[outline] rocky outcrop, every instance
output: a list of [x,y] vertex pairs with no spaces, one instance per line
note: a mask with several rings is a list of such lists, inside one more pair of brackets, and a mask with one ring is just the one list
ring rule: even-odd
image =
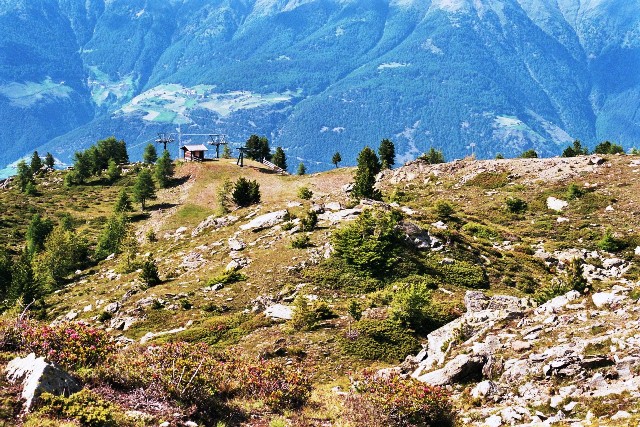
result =
[[289,215],[288,211],[284,209],[259,216],[253,219],[249,222],[240,226],[240,229],[246,231],[246,230],[259,231],[264,229],[273,227],[283,222],[287,219]]
[[27,411],[31,408],[36,399],[43,393],[50,393],[56,395],[63,395],[67,396],[80,391],[82,387],[78,381],[56,365],[48,362],[42,357],[37,357],[32,353],[23,358],[18,357],[9,362],[6,369],[6,373],[8,381],[13,384],[21,382],[23,387],[22,392],[22,398],[25,399],[25,407]]

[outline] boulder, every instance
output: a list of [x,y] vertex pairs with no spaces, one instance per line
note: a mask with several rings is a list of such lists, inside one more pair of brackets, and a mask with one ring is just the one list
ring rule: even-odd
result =
[[471,391],[471,396],[477,399],[478,398],[490,399],[499,394],[499,388],[494,382],[486,380],[488,381],[483,381],[477,384]]
[[9,362],[6,369],[7,378],[9,382],[14,384],[21,381],[23,386],[22,392],[22,396],[25,400],[25,407],[28,411],[31,407],[36,399],[43,393],[47,392],[56,395],[63,395],[67,396],[81,390],[82,388],[79,382],[66,372],[56,365],[45,361],[44,357],[37,357],[32,353],[23,358],[18,357]]
[[355,208],[351,209],[346,209],[335,212],[326,212],[318,216],[319,219],[328,221],[333,223],[350,220],[354,220],[362,213],[362,209]]
[[265,313],[264,311],[265,316],[273,319],[280,320],[291,320],[293,312],[293,310],[291,307],[281,304],[275,304],[266,308]]
[[195,237],[201,233],[205,230],[211,228],[216,229],[233,224],[235,222],[240,218],[230,215],[223,217],[219,218],[212,214],[199,224],[191,233],[192,237]]
[[565,209],[568,205],[568,202],[565,201],[554,197],[548,197],[546,202],[548,209],[560,212]]
[[235,238],[229,238],[228,241],[228,245],[231,250],[236,251],[240,251],[244,249],[245,249],[246,245],[242,240]]
[[617,303],[622,301],[627,298],[621,295],[617,295],[613,293],[605,292],[600,292],[592,295],[592,300],[594,304],[597,308],[602,308],[606,306],[610,306]]
[[420,376],[417,379],[422,382],[435,386],[439,386],[456,383],[472,377],[480,375],[486,359],[481,356],[471,356],[464,354],[460,354],[450,361],[442,368]]
[[247,230],[258,231],[264,229],[273,227],[285,221],[289,214],[286,209],[273,212],[259,216],[253,219],[249,222],[240,226],[240,230]]
[[466,291],[464,298],[464,302],[467,312],[476,312],[481,311],[486,309],[489,304],[490,298],[486,296],[483,292],[477,291]]

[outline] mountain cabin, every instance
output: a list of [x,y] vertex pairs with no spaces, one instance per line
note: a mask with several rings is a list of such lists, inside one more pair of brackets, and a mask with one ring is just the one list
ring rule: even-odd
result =
[[185,161],[203,161],[205,158],[205,152],[208,151],[207,147],[202,144],[195,145],[185,145],[180,148],[183,150],[183,157]]

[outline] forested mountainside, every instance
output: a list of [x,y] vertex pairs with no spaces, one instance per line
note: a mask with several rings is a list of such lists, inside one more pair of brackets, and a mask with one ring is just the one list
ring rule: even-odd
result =
[[640,80],[640,2],[624,0],[415,0],[170,0],[160,1],[126,0],[77,2],[68,0],[3,0],[0,4],[0,121],[2,125],[0,165],[12,162],[36,148],[49,151],[66,163],[76,151],[111,133],[127,141],[134,158],[157,132],[174,132],[179,125],[183,133],[226,133],[237,146],[251,134],[266,135],[274,145],[283,145],[289,157],[307,160],[312,170],[330,168],[330,155],[339,147],[347,163],[355,164],[355,154],[366,144],[376,145],[382,138],[392,138],[403,161],[415,157],[432,146],[443,150],[448,159],[472,153],[489,158],[500,152],[509,157],[531,147],[543,155],[558,154],[566,143],[578,138],[590,147],[605,138],[632,148],[640,134],[638,111]]

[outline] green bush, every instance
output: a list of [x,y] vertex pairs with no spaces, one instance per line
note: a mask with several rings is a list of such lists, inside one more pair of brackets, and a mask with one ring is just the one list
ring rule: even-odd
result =
[[597,243],[597,247],[603,251],[608,252],[616,252],[621,250],[626,247],[626,243],[621,239],[615,237],[613,233],[608,229],[603,236]]
[[518,157],[527,159],[528,158],[538,158],[538,154],[534,149],[530,149],[525,151]]
[[240,272],[236,271],[225,271],[225,272],[208,280],[207,282],[207,286],[212,286],[218,284],[224,284],[222,285],[232,284],[238,282],[243,281],[247,279],[245,275]]
[[301,231],[305,232],[309,232],[314,230],[317,225],[318,221],[318,217],[316,212],[310,209],[300,220]]
[[437,164],[445,162],[445,158],[441,150],[437,150],[431,147],[429,151],[419,156],[419,159],[424,161],[430,164]]
[[527,202],[519,198],[515,197],[510,197],[505,200],[505,204],[508,212],[515,214],[524,212],[527,210],[528,206]]
[[261,199],[260,188],[259,184],[255,181],[248,180],[243,177],[241,177],[235,182],[232,193],[232,198],[235,204],[240,207],[245,207],[259,203]]
[[335,251],[334,256],[343,259],[350,265],[358,267],[366,273],[374,276],[381,275],[388,276],[389,270],[398,262],[403,250],[403,236],[397,226],[401,216],[395,211],[388,212],[370,209],[363,212],[357,220],[342,227],[334,232],[331,239]]
[[396,374],[385,376],[376,375],[366,371],[363,375],[355,378],[354,385],[355,392],[349,395],[345,403],[347,411],[345,416],[356,425],[366,425],[372,427],[384,426],[403,427],[453,427],[455,423],[455,415],[450,396],[447,391],[439,387],[429,386],[410,377],[404,378]]
[[84,389],[79,392],[66,397],[62,396],[55,396],[48,393],[44,393],[40,396],[41,406],[37,413],[61,419],[72,419],[87,427],[106,427],[133,426],[133,422],[129,421],[122,411],[114,405],[104,400],[88,389]]
[[477,223],[469,222],[462,227],[463,230],[467,232],[476,237],[488,240],[492,240],[500,238],[500,234],[498,232],[491,228]]
[[488,288],[489,284],[488,278],[484,270],[481,266],[472,264],[466,261],[458,260],[451,264],[441,264],[436,267],[437,274],[438,274],[443,282],[448,284],[475,289]]
[[609,141],[604,141],[596,146],[593,153],[602,154],[623,154],[624,150],[622,146],[617,144],[612,143]]
[[304,186],[298,189],[298,197],[304,200],[309,200],[313,197],[313,193],[308,187]]
[[383,320],[363,319],[358,322],[354,323],[347,335],[342,340],[343,349],[347,353],[363,359],[372,360],[378,360],[391,363],[403,360],[407,355],[416,353],[420,348],[419,341],[414,337],[412,333],[405,328],[398,322],[390,320]]
[[142,263],[142,270],[140,274],[140,278],[143,283],[148,287],[158,285],[161,281],[159,277],[158,269],[155,261],[150,257]]
[[445,220],[450,218],[455,212],[455,208],[454,208],[453,204],[445,200],[439,200],[435,202],[435,203],[432,209],[437,218],[441,220]]
[[295,249],[302,249],[306,248],[310,246],[310,237],[306,234],[301,234],[294,237],[291,242],[291,247]]
[[430,329],[431,320],[430,315],[432,311],[431,302],[431,291],[423,284],[407,284],[398,290],[394,296],[391,305],[391,318],[406,326],[418,331],[426,329]]
[[585,192],[581,187],[574,183],[571,183],[567,188],[565,196],[568,200],[573,200],[581,198],[585,193]]

